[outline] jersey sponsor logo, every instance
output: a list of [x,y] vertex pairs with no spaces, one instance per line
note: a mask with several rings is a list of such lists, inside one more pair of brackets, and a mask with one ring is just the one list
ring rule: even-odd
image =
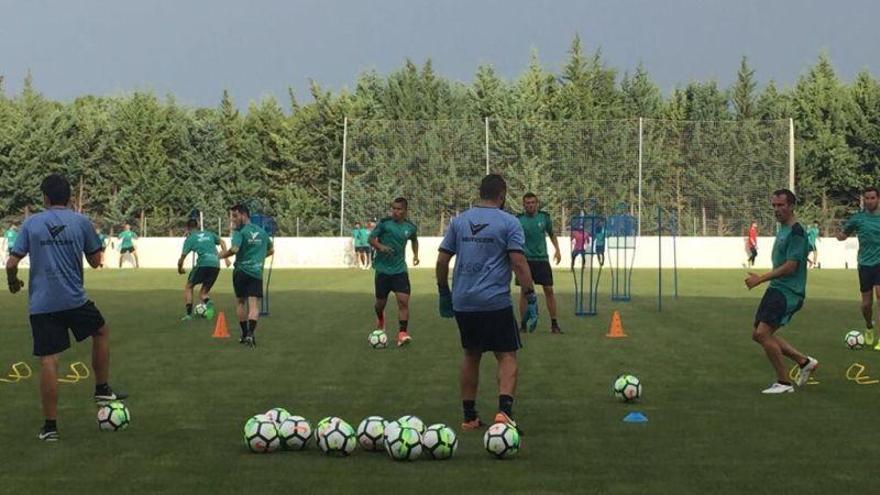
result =
[[47,229],[52,238],[47,240],[41,240],[39,244],[42,246],[48,246],[52,245],[56,246],[71,245],[73,244],[73,240],[57,239],[56,238],[59,234],[65,230],[66,226],[62,225],[57,226],[47,225]]
[[482,224],[473,224],[475,223],[469,221],[470,230],[473,236],[475,236],[484,229],[490,225],[488,223]]
[[53,226],[51,225],[47,225],[47,228],[49,232],[53,239],[59,234],[63,231],[65,230],[66,226],[64,225]]

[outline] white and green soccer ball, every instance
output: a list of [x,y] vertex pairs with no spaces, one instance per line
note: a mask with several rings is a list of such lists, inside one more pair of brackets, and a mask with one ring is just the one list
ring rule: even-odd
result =
[[426,428],[425,424],[421,419],[416,416],[412,415],[404,415],[397,419],[397,422],[405,426],[409,426],[417,430],[420,435],[426,433]]
[[617,377],[613,383],[612,388],[614,396],[624,402],[631,402],[640,398],[642,393],[642,387],[639,379],[635,376],[631,374],[622,374]]
[[377,329],[370,333],[368,337],[368,342],[372,348],[377,349],[383,349],[387,347],[387,335],[382,329]]
[[129,410],[123,402],[115,401],[100,406],[97,412],[97,422],[98,426],[101,431],[118,431],[127,428],[131,419]]
[[852,350],[859,350],[863,348],[866,344],[866,340],[864,334],[861,332],[856,330],[852,330],[845,335],[844,341],[848,348]]
[[258,415],[249,419],[246,423],[244,429],[244,442],[251,452],[258,453],[270,453],[279,449],[281,441],[276,423],[271,419],[265,415]]
[[348,423],[343,420],[335,417],[334,420],[328,421],[316,429],[316,439],[319,447],[326,455],[345,456],[350,455],[353,451],[357,442],[355,430]]
[[263,414],[273,421],[278,426],[291,416],[291,415],[285,408],[281,407],[274,407]]
[[197,316],[201,317],[205,317],[207,313],[208,309],[207,305],[203,303],[199,303],[194,306],[194,312]]
[[435,424],[428,427],[426,431],[422,436],[422,444],[423,450],[431,458],[437,460],[443,460],[451,458],[456,452],[458,444],[458,438],[454,431],[449,427],[444,424]]
[[520,448],[521,442],[519,431],[514,427],[506,423],[500,422],[492,425],[485,433],[483,439],[484,448],[497,459],[508,459],[514,457],[518,452]]
[[311,436],[312,432],[311,426],[306,419],[300,416],[290,415],[278,426],[278,431],[280,438],[282,447],[287,450],[301,450],[305,448]]
[[400,461],[409,461],[417,459],[422,454],[421,436],[419,432],[414,428],[398,422],[391,422],[386,426],[384,442],[386,451],[392,459]]
[[357,429],[357,442],[364,450],[371,451],[381,451],[384,447],[384,441],[385,429],[387,422],[381,416],[370,416],[361,421]]

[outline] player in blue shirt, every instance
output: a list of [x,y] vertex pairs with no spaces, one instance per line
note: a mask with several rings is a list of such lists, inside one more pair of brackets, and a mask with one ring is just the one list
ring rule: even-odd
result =
[[[473,430],[483,426],[475,409],[481,357],[484,352],[494,352],[498,364],[499,410],[494,422],[504,422],[517,427],[512,418],[512,409],[517,380],[517,351],[521,346],[517,324],[513,310],[510,291],[511,270],[516,274],[527,300],[525,319],[532,330],[537,324],[537,299],[534,289],[534,284],[524,252],[524,232],[517,218],[502,210],[507,192],[506,183],[500,175],[490,174],[483,179],[480,186],[480,200],[476,206],[466,211],[451,221],[440,247],[436,269],[441,317],[455,317],[459,328],[461,343],[464,353],[460,376],[460,388],[464,415],[463,430]],[[457,257],[453,275],[453,287],[451,292],[448,284],[449,264],[453,256]]]
[[46,210],[29,218],[23,225],[6,265],[8,288],[13,295],[21,290],[25,284],[18,278],[18,265],[25,256],[30,256],[29,285],[29,309],[35,355],[41,359],[41,398],[45,422],[37,438],[44,441],[57,441],[59,437],[57,427],[57,370],[60,353],[70,347],[70,330],[78,342],[92,336],[92,366],[96,381],[94,400],[99,403],[125,399],[127,394],[113,392],[108,383],[110,367],[109,356],[109,329],[97,307],[88,299],[83,286],[83,253],[91,267],[96,268],[101,264],[102,245],[89,219],[69,209],[70,185],[64,177],[53,173],[42,180],[41,187]]

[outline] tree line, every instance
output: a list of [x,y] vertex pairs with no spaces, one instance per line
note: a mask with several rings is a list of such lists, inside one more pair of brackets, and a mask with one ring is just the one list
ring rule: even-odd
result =
[[[767,205],[750,206],[755,197],[731,192],[747,189],[749,174],[741,175],[742,162],[787,161],[787,148],[776,143],[783,128],[760,122],[795,120],[797,190],[805,216],[829,225],[857,206],[861,187],[874,181],[880,165],[880,82],[864,69],[850,83],[840,80],[828,55],[822,53],[791,87],[779,87],[772,80],[761,86],[746,57],[741,58],[735,81],[725,89],[714,81],[691,81],[664,95],[642,65],[622,72],[608,64],[599,49],[589,53],[575,36],[561,70],[549,71],[534,52],[525,71],[513,80],[502,79],[490,65],[479,66],[470,84],[437,75],[430,60],[419,65],[409,60],[385,77],[371,70],[360,74],[352,88],[333,92],[312,81],[309,102],[299,102],[291,89],[283,102],[271,96],[239,109],[228,91],[223,92],[216,107],[195,107],[147,92],[108,96],[85,95],[70,101],[55,101],[41,94],[29,74],[20,93],[7,95],[0,76],[0,216],[7,224],[41,208],[38,183],[47,172],[63,172],[74,186],[73,207],[86,212],[109,231],[127,222],[152,235],[178,235],[191,212],[199,209],[211,223],[225,216],[226,207],[242,200],[257,200],[264,213],[275,215],[281,235],[335,235],[339,232],[343,118],[362,124],[349,158],[353,185],[373,174],[367,167],[405,156],[399,170],[386,176],[419,178],[410,188],[441,198],[426,218],[435,218],[438,231],[448,216],[467,202],[475,183],[450,182],[449,177],[478,177],[484,169],[482,121],[491,119],[490,165],[510,177],[519,188],[541,188],[563,214],[578,199],[608,196],[606,208],[619,199],[631,200],[632,176],[615,176],[616,163],[632,163],[633,124],[639,116],[657,122],[644,130],[650,178],[646,178],[646,209],[673,210],[694,234],[739,234],[740,226],[731,223],[728,215],[753,216]],[[388,121],[475,121],[473,130],[456,128],[433,144],[418,130],[396,142]],[[603,164],[622,190],[611,193],[597,191],[595,172],[554,172],[562,159],[574,163]],[[351,201],[367,204],[371,190],[384,198],[395,185],[365,181]],[[381,204],[358,209],[349,204],[351,221],[382,213]],[[576,175],[580,181],[572,191],[559,192],[558,183]],[[762,172],[752,176],[756,189],[774,186]],[[471,150],[452,156],[443,143],[458,143]],[[584,148],[583,143],[601,133],[604,145]],[[436,156],[445,169],[417,160],[421,156]],[[712,162],[722,147],[732,158],[724,163]],[[401,141],[423,149],[393,151]],[[698,200],[687,194],[694,188],[707,193]],[[626,121],[609,130],[605,122]],[[724,127],[724,121],[742,125]]]

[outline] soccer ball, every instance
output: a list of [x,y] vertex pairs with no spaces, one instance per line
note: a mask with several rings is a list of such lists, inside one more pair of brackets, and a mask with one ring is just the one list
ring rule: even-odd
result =
[[276,407],[272,409],[263,414],[267,417],[272,421],[278,426],[291,416],[291,414],[284,408],[280,407]]
[[195,305],[194,310],[195,314],[200,317],[205,317],[208,309],[206,304],[202,303],[199,303]]
[[338,418],[335,418],[316,429],[317,442],[320,449],[327,455],[347,456],[353,452],[356,442],[356,434],[353,428],[346,422]]
[[615,397],[625,402],[629,402],[637,400],[641,395],[642,389],[640,381],[636,376],[629,374],[622,374],[616,378],[613,384],[613,392]]
[[300,416],[291,415],[282,422],[278,427],[278,431],[281,441],[282,447],[288,450],[301,450],[305,448],[310,438],[312,430],[310,425],[306,419]]
[[380,451],[384,446],[384,437],[386,425],[386,421],[381,416],[369,416],[360,423],[357,429],[357,441],[363,449],[370,451]]
[[401,461],[414,460],[420,456],[422,451],[421,437],[418,431],[414,428],[398,422],[393,422],[386,425],[384,442],[386,451],[392,459]]
[[408,426],[414,428],[421,435],[426,432],[426,427],[423,421],[419,418],[413,415],[405,415],[399,418],[398,418],[397,422],[404,426]]
[[371,346],[375,349],[381,349],[386,348],[387,344],[387,336],[385,332],[381,329],[377,329],[370,333],[368,337],[368,341]]
[[97,422],[100,430],[105,431],[116,431],[126,429],[131,421],[129,409],[121,402],[116,401],[100,406],[97,412]]
[[265,415],[258,415],[249,419],[245,425],[244,430],[244,439],[245,443],[252,453],[270,453],[276,451],[280,446],[280,439],[275,422]]
[[444,424],[435,424],[428,427],[425,434],[421,436],[423,449],[432,459],[443,460],[451,458],[454,454],[458,445],[458,440],[454,431]]
[[854,350],[859,350],[863,348],[866,344],[866,340],[864,334],[856,330],[854,330],[847,333],[845,337],[845,343],[849,349]]
[[319,438],[319,432],[328,425],[333,422],[341,421],[341,419],[333,416],[325,417],[318,421],[313,431],[313,435],[316,443],[318,442]]
[[520,446],[520,434],[516,428],[506,423],[494,423],[486,432],[483,439],[484,447],[490,454],[499,459],[508,459],[513,457],[518,453]]

